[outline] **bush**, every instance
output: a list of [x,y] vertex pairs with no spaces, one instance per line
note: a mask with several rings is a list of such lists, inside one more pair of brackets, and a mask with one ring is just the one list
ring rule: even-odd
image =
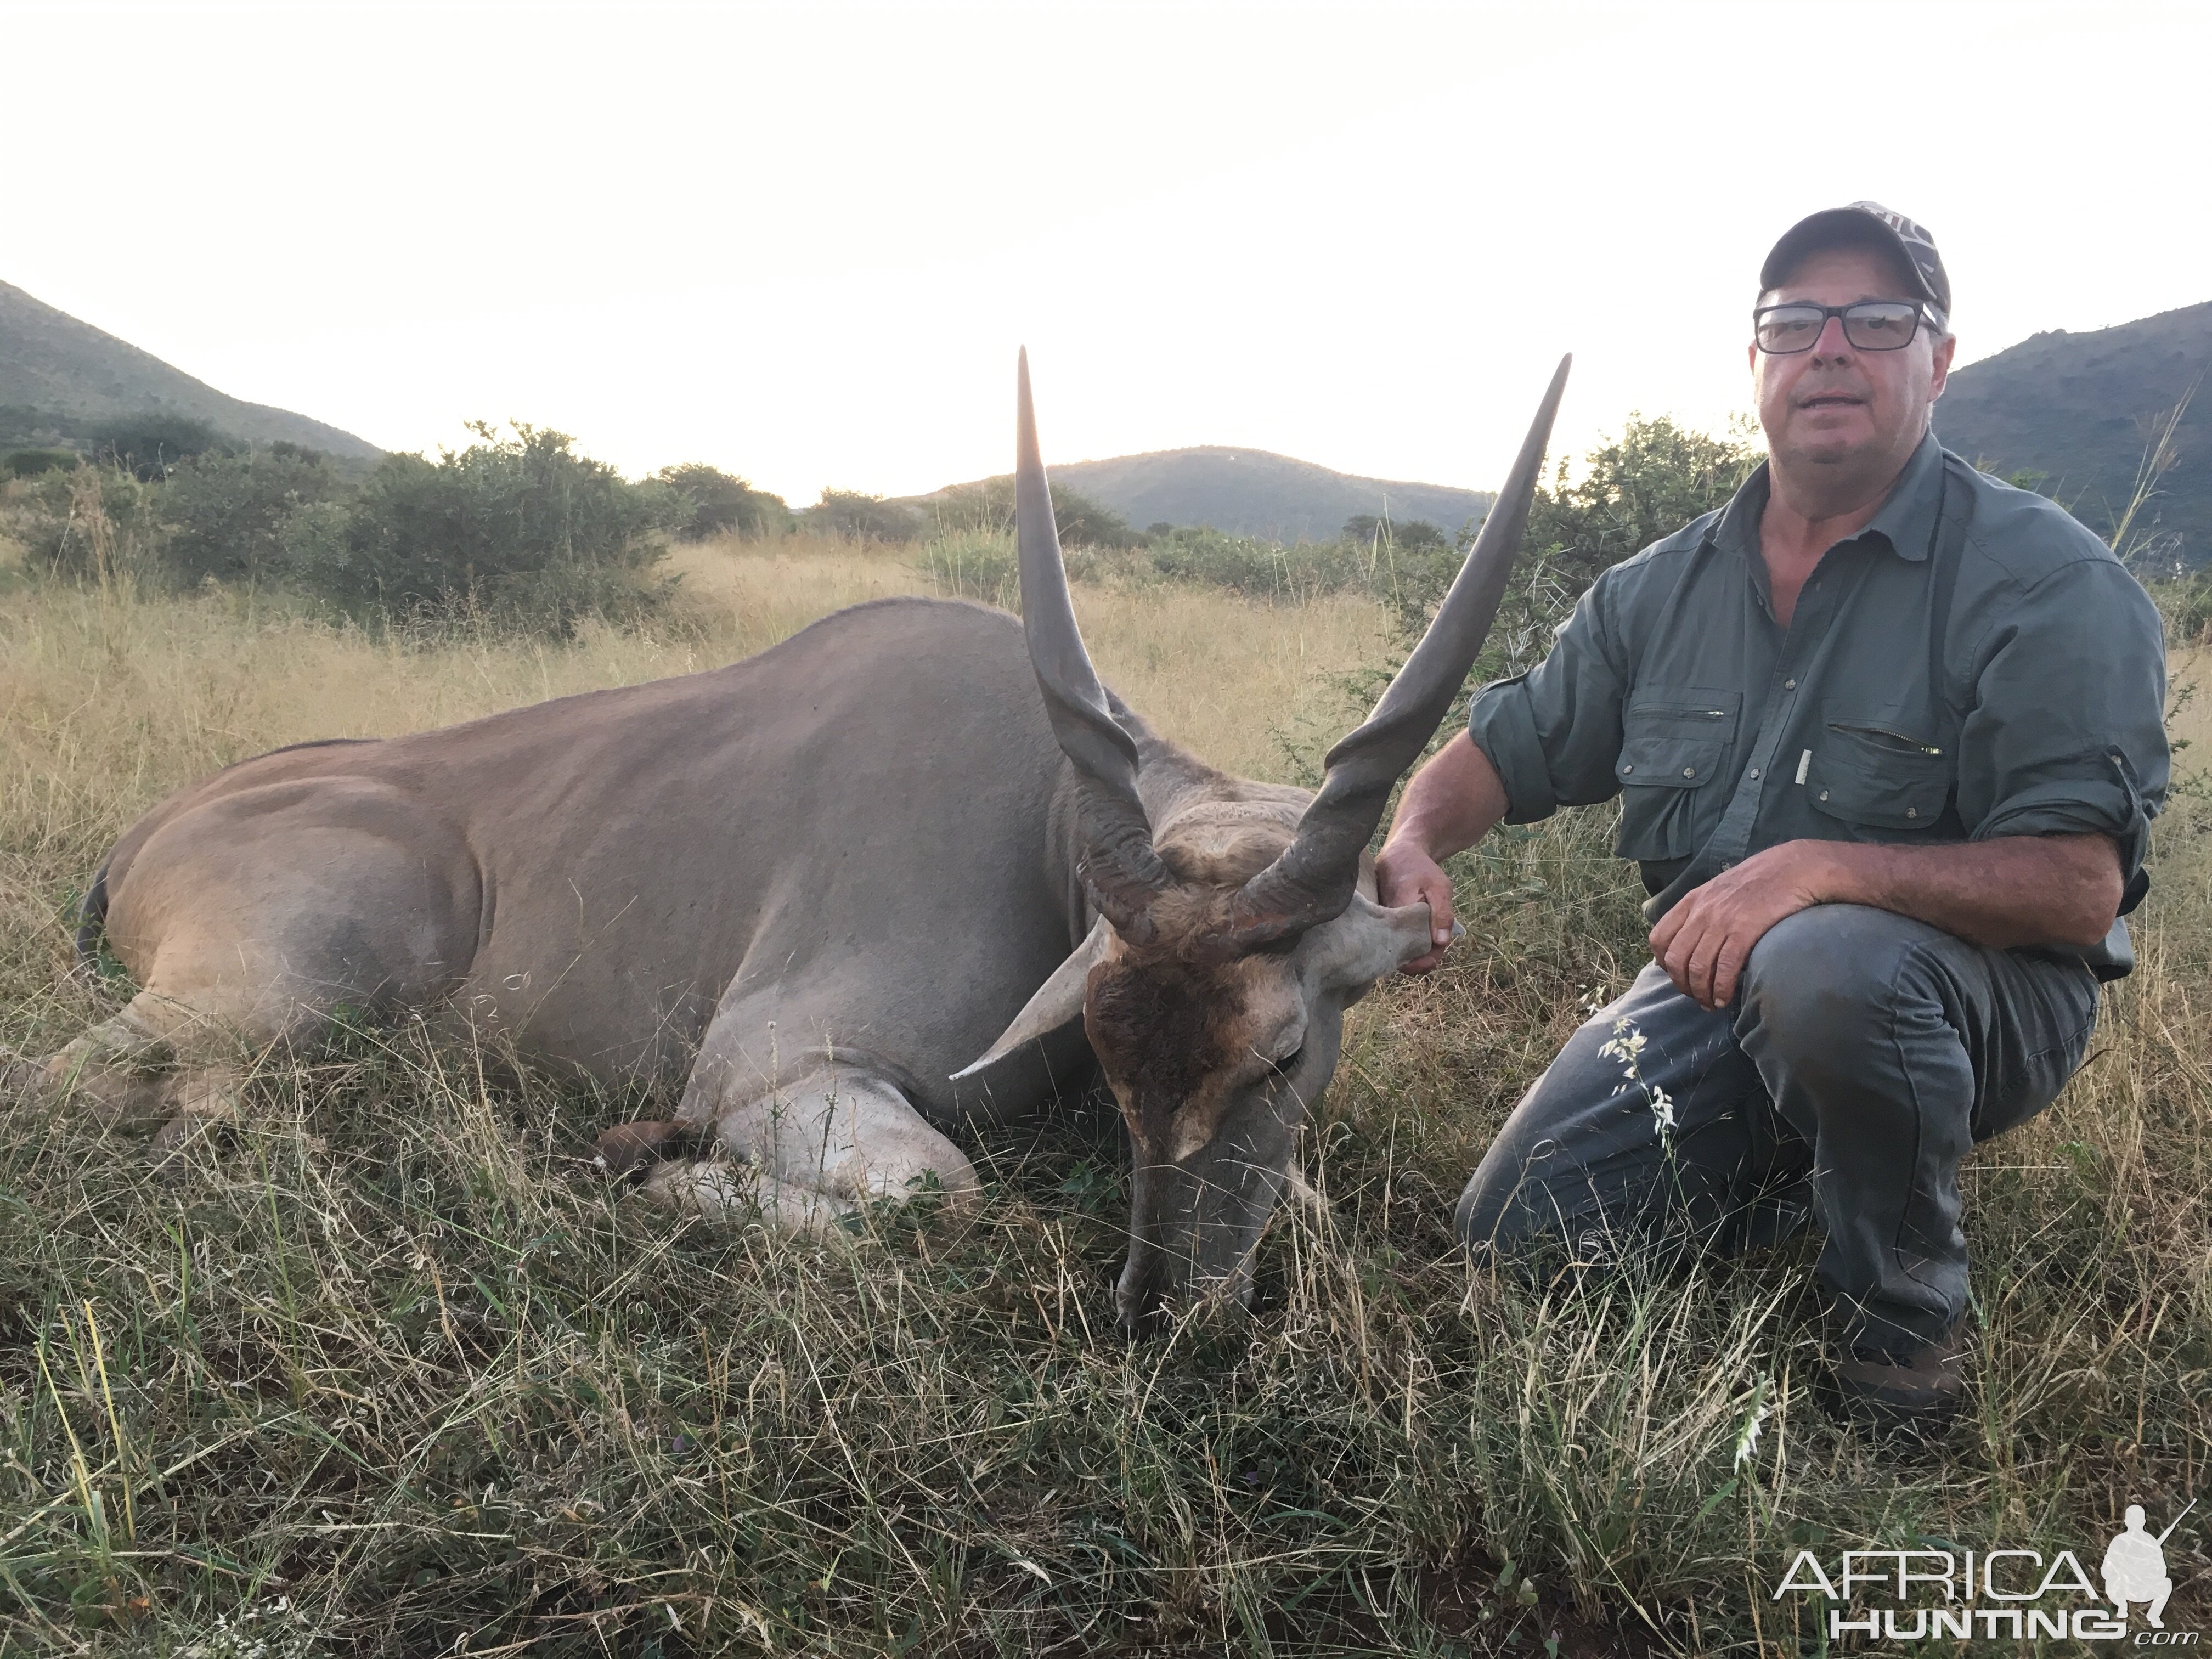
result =
[[488,423],[473,422],[479,442],[433,461],[414,454],[388,455],[370,476],[347,512],[303,512],[286,532],[288,566],[301,587],[356,611],[378,612],[401,622],[456,620],[568,638],[586,616],[631,620],[659,606],[671,585],[651,583],[647,573],[665,550],[665,536],[689,508],[686,496],[665,484],[629,484],[610,466],[575,453],[568,435],[517,422],[505,439]]
[[110,465],[94,465],[46,472],[10,488],[9,528],[27,550],[28,566],[54,576],[106,583],[117,579],[157,581],[164,536],[154,507],[158,488],[141,482],[131,471]]
[[1018,559],[1014,537],[1011,530],[960,529],[930,538],[915,564],[939,597],[966,599],[1019,612]]
[[1452,546],[1454,539],[1443,528],[1429,521],[1418,520],[1396,524],[1374,515],[1360,514],[1346,521],[1340,535],[1344,541],[1371,546],[1386,538],[1400,548],[1417,550]]
[[[1479,678],[1519,672],[1539,660],[1548,649],[1553,631],[1600,573],[1728,501],[1761,457],[1742,433],[1722,438],[1692,431],[1663,416],[1649,419],[1632,414],[1620,438],[1587,453],[1581,477],[1570,482],[1566,461],[1559,462],[1551,488],[1538,489],[1512,581],[1478,672]],[[1391,544],[1387,593],[1407,640],[1418,636],[1456,574],[1474,532],[1472,526],[1455,543],[1411,545],[1402,537]]]
[[747,481],[702,463],[665,467],[655,476],[658,481],[680,492],[689,502],[689,511],[673,527],[678,540],[698,541],[717,535],[732,533],[750,538],[780,533],[792,526],[794,518],[782,497],[753,489]]
[[2199,647],[2212,643],[2212,570],[2200,570],[2179,576],[2148,579],[2144,585],[2166,617],[2170,638],[2178,645]]
[[170,528],[160,562],[173,580],[186,586],[208,580],[261,581],[294,577],[295,522],[303,509],[337,501],[349,492],[347,483],[322,453],[280,441],[258,453],[235,455],[208,451],[174,469],[161,492],[158,511]]
[[[1017,525],[1012,478],[1002,477],[951,490],[927,504],[942,532],[1011,532]],[[1062,544],[1128,550],[1142,544],[1146,538],[1138,534],[1121,514],[1072,489],[1055,483],[1049,485],[1056,526]],[[1172,527],[1155,525],[1155,531]]]
[[282,441],[254,453],[210,445],[189,459],[145,468],[120,465],[137,452],[111,447],[109,463],[45,473],[8,487],[3,527],[26,546],[31,566],[68,578],[126,576],[171,587],[215,580],[279,583],[368,623],[417,625],[460,621],[477,628],[568,637],[587,615],[623,623],[659,610],[674,587],[650,578],[670,531],[696,512],[694,495],[664,479],[629,484],[609,466],[575,453],[568,436],[516,423],[508,437],[478,422],[475,445],[431,461],[419,455],[388,455],[358,487],[328,456]]
[[96,423],[88,431],[93,453],[102,461],[132,472],[141,482],[159,481],[184,462],[209,453],[231,453],[242,447],[222,435],[210,423],[189,416],[155,411]]
[[51,448],[27,448],[15,451],[0,460],[0,471],[12,477],[29,477],[50,471],[72,470],[83,459],[76,451]]
[[911,542],[920,535],[922,526],[920,518],[906,507],[876,495],[825,488],[818,502],[805,514],[810,527],[829,534],[844,536],[855,539],[898,543]]
[[1281,600],[1303,600],[1321,593],[1369,588],[1373,578],[1368,549],[1346,543],[1300,543],[1286,546],[1252,538],[1238,537],[1203,526],[1176,529],[1149,543],[1149,563],[1160,576],[1222,587],[1252,597]]

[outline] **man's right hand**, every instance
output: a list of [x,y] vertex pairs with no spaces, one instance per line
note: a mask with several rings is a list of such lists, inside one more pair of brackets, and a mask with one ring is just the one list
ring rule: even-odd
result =
[[1479,843],[1504,816],[1509,807],[1503,783],[1488,757],[1463,731],[1455,735],[1411,780],[1401,797],[1389,835],[1376,864],[1379,902],[1393,908],[1425,901],[1431,909],[1432,950],[1405,965],[1401,971],[1414,975],[1428,973],[1440,963],[1455,933],[1451,884],[1437,860]]
[[1386,908],[1397,908],[1425,901],[1431,909],[1432,950],[1426,955],[1404,964],[1400,971],[1410,975],[1427,974],[1440,964],[1453,939],[1455,921],[1451,884],[1448,876],[1427,851],[1409,840],[1394,840],[1387,843],[1376,860],[1378,902]]

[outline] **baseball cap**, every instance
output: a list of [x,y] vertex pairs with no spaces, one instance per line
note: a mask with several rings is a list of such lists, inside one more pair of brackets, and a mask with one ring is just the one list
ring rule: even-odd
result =
[[1948,319],[1952,307],[1949,280],[1930,234],[1918,223],[1877,203],[1863,199],[1843,207],[1815,212],[1796,223],[1777,241],[1762,266],[1759,279],[1762,292],[1777,288],[1804,255],[1820,248],[1854,243],[1877,247],[1898,256],[1919,284],[1919,297],[1929,302]]

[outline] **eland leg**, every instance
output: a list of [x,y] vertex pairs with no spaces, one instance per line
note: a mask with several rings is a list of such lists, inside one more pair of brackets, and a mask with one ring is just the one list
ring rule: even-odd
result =
[[246,1072],[256,1056],[283,1042],[320,1042],[336,1011],[349,1006],[386,1012],[428,1006],[449,988],[471,955],[479,913],[473,866],[428,833],[402,835],[408,823],[297,827],[279,857],[265,845],[269,826],[257,818],[234,823],[214,810],[174,823],[143,849],[118,882],[106,931],[143,988],[127,1006],[45,1060],[9,1066],[7,1080],[15,1091],[82,1111],[102,1128],[155,1132],[152,1151],[161,1158],[196,1139],[205,1123],[234,1116]]
[[156,1151],[165,1152],[183,1143],[186,1121],[220,1120],[234,1115],[247,1048],[231,1027],[173,998],[145,990],[114,1015],[96,1024],[44,1060],[18,1060],[8,1068],[14,1091],[29,1099],[72,1106],[102,1129],[133,1133],[156,1132]]
[[656,1201],[717,1221],[745,1219],[757,1211],[765,1223],[783,1231],[818,1231],[878,1205],[937,1201],[963,1205],[980,1193],[980,1183],[969,1160],[951,1140],[925,1120],[895,1085],[866,1071],[828,1070],[732,1104],[719,1091],[704,1090],[696,1071],[678,1121],[707,1130],[723,1158],[665,1161],[647,1177],[645,1190]]

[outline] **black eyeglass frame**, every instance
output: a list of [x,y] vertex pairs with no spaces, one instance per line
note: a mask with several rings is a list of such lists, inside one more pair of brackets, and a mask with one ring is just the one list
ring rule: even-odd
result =
[[[1846,340],[1855,349],[1874,351],[1899,350],[1913,342],[1922,326],[1942,327],[1923,302],[1900,301],[1864,301],[1841,307],[1820,306],[1810,301],[1783,302],[1753,308],[1753,342],[1759,350],[1768,355],[1801,355],[1814,349],[1819,343],[1829,318],[1841,319]],[[1896,344],[1865,344],[1852,333],[1852,313],[1876,307],[1908,307],[1914,319],[1913,331]],[[1778,349],[1766,346],[1759,338],[1761,319],[1771,313],[1784,311],[1813,312],[1822,313],[1820,324],[1805,346]]]

